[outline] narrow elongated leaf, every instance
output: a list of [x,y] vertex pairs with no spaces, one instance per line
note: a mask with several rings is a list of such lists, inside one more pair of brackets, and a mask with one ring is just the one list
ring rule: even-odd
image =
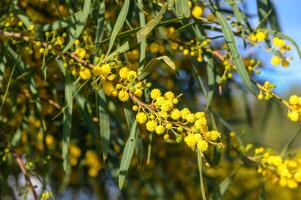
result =
[[[141,162],[143,158],[143,144],[142,140],[140,136],[140,131],[137,125],[136,129],[135,140],[135,152]],[[134,114],[132,110],[128,107],[125,107],[124,110],[124,112],[126,120],[128,127],[132,127],[135,120]]]
[[155,68],[158,64],[158,62],[162,60],[164,63],[168,65],[171,69],[175,70],[175,63],[167,56],[159,56],[161,57],[154,58],[149,61],[143,69],[139,71],[139,75],[138,79],[142,80],[143,79],[152,72],[153,69],[154,71],[154,66]]
[[0,114],[2,110],[7,96],[8,94],[9,89],[11,84],[13,75],[16,67],[17,66],[20,59],[20,56],[18,56],[18,57],[15,61],[15,63],[10,74],[8,82],[5,90],[3,99],[1,103],[0,110]]
[[191,12],[190,11],[189,5],[189,1],[185,0],[175,0],[175,11],[177,16],[180,17],[190,17]]
[[196,74],[196,79],[200,86],[202,91],[206,98],[208,95],[208,93],[205,86],[204,82],[200,76],[196,67],[193,63],[192,66],[192,68],[194,72],[195,76]]
[[107,157],[108,151],[109,151],[110,137],[111,133],[110,132],[110,119],[107,108],[106,107],[107,101],[104,92],[101,90],[100,89],[97,93],[96,97],[98,106],[98,111],[99,129],[100,139],[102,147],[103,155],[103,157],[104,161]]
[[[139,62],[141,62],[145,59],[146,49],[146,38],[145,38],[141,40],[140,47],[140,55]],[[139,10],[139,18],[140,26],[143,27],[144,27],[146,23],[145,20],[144,12],[141,10]],[[143,4],[142,0],[138,0],[138,5],[140,9],[143,9]],[[139,67],[141,68],[145,67],[144,66],[142,62],[142,65]]]
[[237,48],[237,47],[234,35],[227,22],[223,15],[220,12],[216,10],[215,13],[218,20],[222,28],[223,34],[224,32],[225,41],[231,53],[233,62],[235,66],[238,73],[246,86],[252,93],[256,94],[256,89],[254,85],[253,85],[251,81],[248,73],[241,57]]
[[82,116],[83,120],[89,131],[93,136],[94,137],[96,138],[97,134],[96,129],[93,123],[91,115],[88,110],[88,105],[89,103],[85,101],[85,99],[82,95],[78,94],[75,97],[76,102],[79,108],[79,111]]
[[232,175],[224,179],[212,193],[211,198],[210,196],[210,200],[221,200],[223,196],[233,181],[233,180],[235,177],[241,166],[239,166]]
[[66,73],[65,80],[65,103],[67,106],[68,107],[64,110],[63,125],[63,142],[62,146],[63,162],[63,166],[65,171],[67,170],[68,164],[68,149],[69,147],[71,134],[72,120],[73,100],[72,102],[73,90],[73,86],[71,76],[69,73]]
[[[5,68],[4,60],[4,56],[3,56],[0,58],[1,59],[0,62],[0,88],[2,88],[2,83],[5,70],[6,66]],[[2,55],[3,55],[3,54],[1,50],[0,52]]]
[[137,125],[137,123],[135,120],[131,128],[130,135],[127,141],[124,149],[123,154],[121,161],[119,172],[118,181],[119,187],[121,190],[124,184],[125,180],[130,164],[134,152],[135,146],[135,137]]
[[301,130],[300,126],[292,135],[291,137],[285,146],[283,147],[280,155],[283,156],[284,156],[288,153],[287,152],[291,147],[296,138],[301,131]]
[[53,22],[49,24],[41,25],[43,26],[38,26],[38,29],[42,31],[55,30],[64,28],[69,27],[75,26],[75,23],[80,21],[80,20],[82,16],[82,11],[78,11],[80,12],[77,12],[68,16]]
[[18,5],[17,6],[18,1],[15,1],[13,2],[14,6],[14,13],[16,13],[19,19],[22,21],[26,28],[30,28],[28,27],[33,24],[32,23],[31,21],[23,10],[20,9]]
[[121,29],[126,19],[126,15],[127,16],[130,4],[130,0],[125,0],[122,8],[119,14],[115,24],[110,38],[109,47],[107,52],[107,56],[109,54],[113,46],[117,35]]
[[[95,38],[95,42],[96,44],[100,42],[102,39],[104,31],[105,13],[105,2],[104,0],[100,3],[99,4],[98,15],[97,26]],[[102,50],[99,47],[98,46],[98,51]]]
[[278,22],[276,13],[275,8],[271,1],[269,0],[257,0],[257,11],[260,23],[258,27],[259,28],[268,28],[268,23],[270,23],[272,30],[279,31],[280,31],[280,27],[279,22]]
[[81,15],[80,15],[78,23],[75,24],[75,28],[72,27],[74,26],[70,26],[70,30],[71,36],[69,39],[69,41],[65,47],[62,51],[64,53],[68,51],[72,46],[74,42],[81,34],[84,29],[85,26],[90,12],[91,4],[91,0],[85,0],[84,3],[83,10],[81,11]]
[[207,102],[206,108],[208,109],[210,106],[213,98],[214,90],[215,81],[214,66],[214,61],[212,57],[208,57],[207,62],[206,70],[207,70],[208,85],[209,89],[208,87]]
[[199,151],[197,151],[197,156],[198,166],[200,181],[200,185],[202,197],[203,200],[206,200],[206,197],[204,185],[203,175],[202,166],[203,165],[202,162],[202,156],[203,156],[201,152]]
[[129,40],[122,45],[116,50],[109,55],[108,55],[106,59],[104,59],[104,62],[115,56],[128,50],[132,47],[138,44],[147,37],[147,36],[160,22],[163,17],[163,13],[164,14],[166,10],[166,6],[163,6],[158,14],[155,18],[150,21],[142,28],[136,33],[136,38],[132,39]]

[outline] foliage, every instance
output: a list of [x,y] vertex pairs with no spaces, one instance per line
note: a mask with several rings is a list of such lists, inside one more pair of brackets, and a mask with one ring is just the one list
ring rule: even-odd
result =
[[[269,0],[257,1],[259,22],[256,28],[249,25],[253,19],[245,10],[242,2],[236,0],[218,1],[188,1],[184,0],[152,1],[104,1],[83,0],[77,1],[5,0],[0,3],[0,102],[0,168],[0,197],[17,196],[26,199],[60,199],[72,188],[78,190],[86,189],[94,195],[88,198],[109,199],[241,199],[290,198],[301,184],[301,159],[297,151],[292,151],[291,147],[299,132],[299,127],[279,154],[279,149],[256,142],[254,121],[263,121],[260,127],[265,128],[267,120],[274,117],[266,113],[263,120],[254,117],[256,110],[254,104],[266,99],[266,105],[275,105],[277,109],[286,108],[289,121],[301,123],[301,97],[294,94],[287,99],[279,96],[274,92],[276,85],[260,78],[260,72],[275,66],[289,67],[291,61],[290,52],[300,52],[298,45],[292,38],[281,33],[273,3]],[[262,63],[257,56],[249,53],[253,47],[270,55],[270,63]],[[25,184],[17,185],[20,175],[25,178]],[[240,116],[236,116],[237,107],[243,104],[239,111]],[[251,140],[244,136],[243,132],[248,132]]]

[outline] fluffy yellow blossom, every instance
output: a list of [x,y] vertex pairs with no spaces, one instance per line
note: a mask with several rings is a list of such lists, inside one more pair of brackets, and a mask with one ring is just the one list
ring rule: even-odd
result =
[[147,121],[146,125],[146,129],[151,132],[154,132],[155,131],[157,126],[157,122],[154,120],[149,120],[151,121]]
[[130,70],[126,67],[122,67],[119,71],[119,75],[121,78],[122,79],[126,79],[129,71]]
[[150,94],[151,98],[155,100],[159,97],[161,96],[161,91],[158,89],[153,89]]
[[111,96],[115,89],[112,83],[113,82],[108,81],[104,81],[102,84],[102,86],[103,90],[106,95]]
[[256,38],[258,42],[261,42],[265,40],[267,36],[265,32],[263,31],[257,31],[256,34]]
[[121,90],[120,92],[119,90],[118,96],[119,100],[123,102],[127,101],[129,99],[129,95],[128,92],[124,91],[126,90]]
[[171,112],[171,118],[175,120],[178,120],[181,116],[181,112],[177,109],[176,108],[172,110],[174,111]]
[[199,151],[204,152],[208,149],[208,142],[204,140],[199,140],[197,143],[197,147]]
[[185,143],[192,149],[194,150],[196,145],[198,142],[198,141],[202,140],[202,138],[201,134],[188,134],[184,139]]
[[214,130],[206,132],[206,134],[205,134],[208,139],[209,140],[213,141],[217,140],[220,136],[221,135],[220,132],[216,131],[217,130]]
[[79,58],[84,59],[85,58],[87,54],[85,49],[81,48],[77,48],[75,51],[76,54]]
[[198,18],[200,18],[202,16],[203,12],[203,11],[202,7],[201,7],[197,5],[193,7],[192,12],[193,17]]
[[272,41],[274,46],[275,46],[279,48],[283,48],[285,45],[285,41],[282,39],[278,37],[274,37]]
[[143,112],[139,112],[138,114],[137,112],[136,118],[137,122],[141,124],[145,123],[147,120],[147,115]]
[[84,79],[82,80],[87,80],[91,78],[92,75],[90,69],[86,68],[82,68],[79,73],[80,78]]
[[110,64],[105,64],[101,66],[97,66],[93,67],[93,74],[96,76],[108,76],[111,72],[111,68]]
[[188,118],[187,117],[187,115],[191,114],[190,110],[187,108],[183,108],[181,111],[181,117],[184,119]]
[[164,127],[161,125],[160,125],[156,127],[155,130],[157,134],[163,134],[165,131],[165,127]]
[[299,112],[295,111],[288,112],[288,115],[287,115],[290,120],[294,122],[295,122],[299,121],[300,115],[299,117]]
[[275,66],[280,65],[282,60],[281,57],[280,57],[276,55],[274,56],[273,56],[271,60],[271,64]]

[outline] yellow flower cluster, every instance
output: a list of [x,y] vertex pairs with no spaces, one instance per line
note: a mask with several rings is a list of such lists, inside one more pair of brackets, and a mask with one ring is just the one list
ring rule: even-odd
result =
[[273,46],[276,51],[277,49],[277,54],[272,57],[271,62],[272,65],[276,66],[281,64],[283,67],[287,67],[290,64],[288,59],[284,57],[284,53],[287,51],[291,50],[291,46],[286,44],[284,40],[278,37],[274,37],[272,40]]
[[71,144],[69,147],[69,152],[68,157],[70,158],[68,158],[71,165],[72,166],[73,166],[77,165],[79,157],[80,157],[81,153],[81,149],[77,146],[75,144]]
[[275,84],[270,83],[269,81],[265,81],[263,85],[264,86],[261,86],[259,87],[260,91],[257,97],[260,100],[264,99],[267,100],[271,99],[273,96],[273,91],[275,88],[276,87]]
[[85,161],[84,159],[85,164],[89,167],[88,174],[93,178],[94,178],[98,175],[101,168],[101,163],[99,159],[97,154],[93,151],[92,150],[88,150],[85,155]]
[[262,148],[259,148],[255,149],[255,155],[258,160],[260,164],[258,168],[258,172],[270,180],[274,183],[278,183],[281,187],[296,188],[301,182],[301,159],[284,159],[280,156],[276,155],[273,154],[261,147]]
[[214,142],[220,137],[220,133],[217,131],[208,131],[207,121],[204,112],[193,113],[187,108],[179,109],[174,106],[178,103],[178,98],[170,90],[162,95],[160,89],[153,89],[150,94],[152,101],[150,105],[146,108],[138,104],[140,107],[134,106],[133,110],[138,111],[136,118],[137,122],[141,124],[145,124],[146,128],[149,132],[154,132],[160,135],[164,135],[164,139],[166,140],[170,139],[170,134],[173,134],[173,136],[176,140],[176,142],[180,142],[184,137],[184,141],[191,149],[196,150],[196,148],[203,152],[208,149],[209,143],[213,145],[221,146],[221,144]]
[[211,40],[210,39],[206,39],[202,41],[197,41],[191,40],[188,45],[183,46],[179,46],[179,50],[186,56],[190,55],[192,57],[196,57],[198,62],[202,62],[203,60],[203,53],[204,49],[209,49],[209,45],[211,44]]
[[265,41],[267,37],[267,31],[265,30],[259,29],[257,30],[253,33],[250,34],[248,38],[252,43],[261,42]]
[[293,96],[290,96],[288,103],[289,106],[288,117],[291,121],[297,122],[301,122],[301,97],[300,97],[296,95],[291,95]]

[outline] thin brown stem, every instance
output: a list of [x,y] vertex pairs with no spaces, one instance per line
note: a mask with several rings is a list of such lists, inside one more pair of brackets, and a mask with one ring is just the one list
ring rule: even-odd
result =
[[39,197],[32,182],[31,181],[31,180],[27,172],[24,161],[23,161],[15,151],[16,150],[10,149],[11,153],[15,159],[17,163],[29,186],[29,188],[33,194],[35,200],[38,200],[39,198]]

